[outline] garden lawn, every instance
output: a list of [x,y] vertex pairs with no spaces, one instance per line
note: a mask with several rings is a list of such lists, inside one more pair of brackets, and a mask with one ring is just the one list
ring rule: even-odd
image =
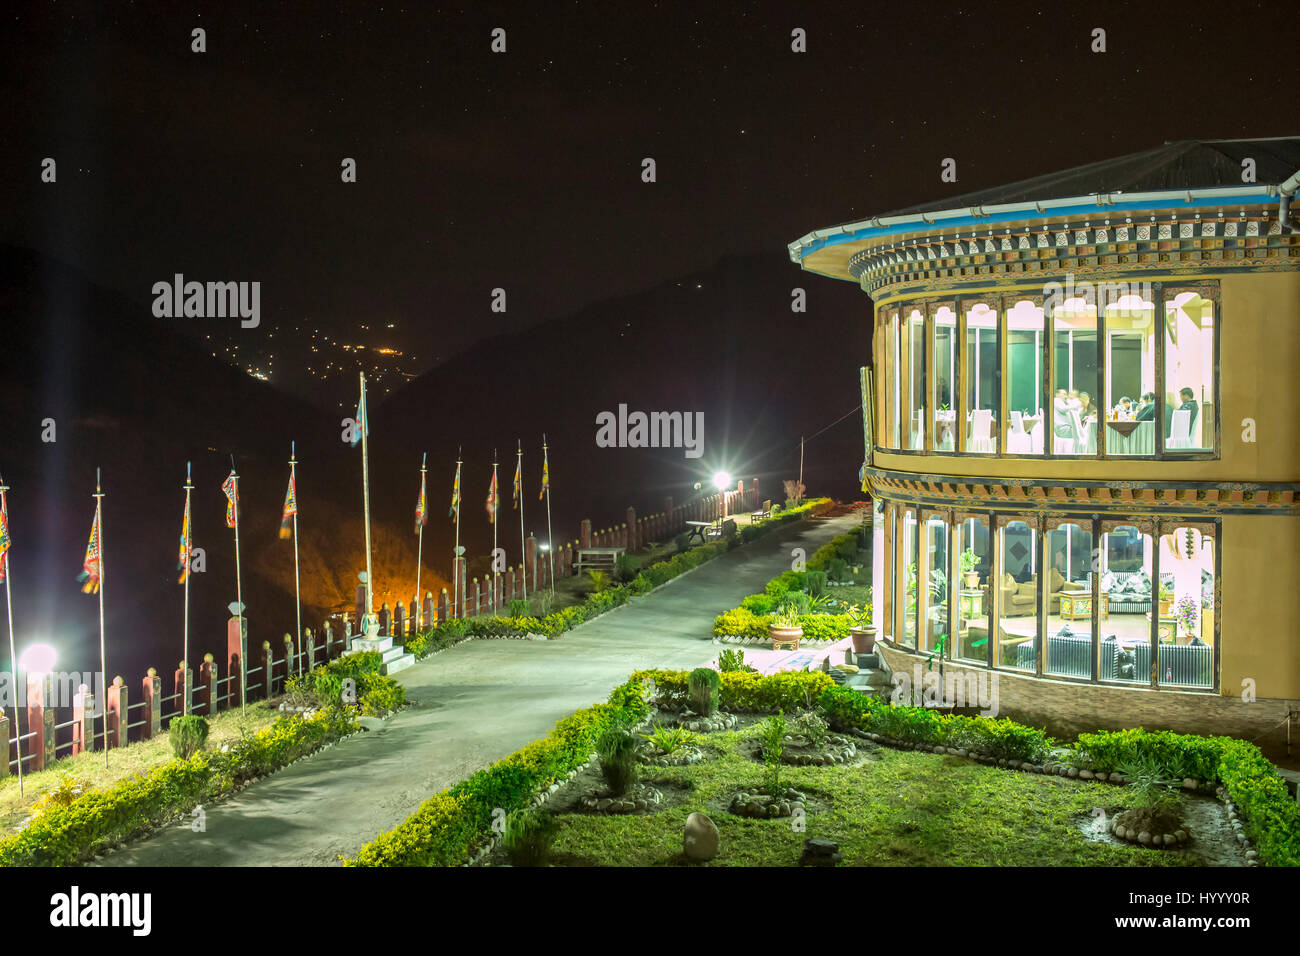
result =
[[790,819],[754,820],[732,815],[725,809],[735,791],[761,791],[764,768],[750,754],[755,726],[733,732],[703,735],[696,740],[715,748],[703,763],[685,768],[642,768],[642,781],[693,787],[693,797],[685,804],[648,815],[560,814],[555,859],[575,865],[628,866],[683,865],[682,834],[688,814],[697,809],[707,813],[721,831],[722,851],[710,865],[751,866],[788,866],[797,864],[805,837],[824,837],[838,842],[846,866],[1169,866],[1202,864],[1192,851],[1155,850],[1090,841],[1078,828],[1099,806],[1109,814],[1129,807],[1132,797],[1124,788],[997,769],[962,758],[880,748],[859,741],[859,761],[847,766],[783,767],[782,782],[809,796],[806,832],[793,832]]
[[[0,834],[11,830],[29,816],[32,803],[57,785],[63,777],[90,783],[94,790],[103,790],[138,773],[144,773],[170,761],[174,757],[167,730],[151,740],[132,742],[128,748],[110,750],[107,769],[104,765],[103,751],[98,749],[58,760],[42,771],[25,773],[23,778],[24,792],[20,802],[16,775],[12,774],[0,781]],[[208,750],[219,749],[222,742],[236,740],[244,733],[252,733],[271,725],[279,715],[280,697],[271,702],[261,701],[248,703],[246,715],[237,708],[219,712],[215,720],[209,722]],[[101,743],[97,735],[96,747]]]

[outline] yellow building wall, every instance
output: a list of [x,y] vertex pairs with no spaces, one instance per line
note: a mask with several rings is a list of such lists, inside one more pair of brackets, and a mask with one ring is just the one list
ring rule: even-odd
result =
[[1220,689],[1224,696],[1241,696],[1244,678],[1254,680],[1256,697],[1300,699],[1300,517],[1240,515],[1223,518],[1222,529]]

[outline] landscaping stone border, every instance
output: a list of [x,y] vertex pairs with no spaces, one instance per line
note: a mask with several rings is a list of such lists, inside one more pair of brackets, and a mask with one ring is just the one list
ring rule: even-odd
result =
[[706,758],[702,749],[698,747],[685,747],[672,754],[645,754],[644,750],[653,750],[655,745],[649,742],[647,747],[642,748],[644,752],[637,757],[639,762],[658,767],[675,767],[693,765],[701,762]]
[[728,811],[735,815],[755,819],[774,819],[791,816],[797,811],[806,811],[807,796],[796,790],[788,790],[785,796],[778,799],[766,794],[751,794],[746,791],[741,791],[734,795],[728,806]]

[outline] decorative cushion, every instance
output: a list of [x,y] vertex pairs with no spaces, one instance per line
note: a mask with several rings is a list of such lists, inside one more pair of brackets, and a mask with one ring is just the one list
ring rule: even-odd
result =
[[1026,598],[1033,600],[1035,596],[1035,584],[1032,582],[1027,582],[1018,585],[1016,596],[1020,598]]
[[1101,576],[1100,589],[1104,592],[1111,592],[1115,583],[1115,575],[1111,572],[1107,572]]

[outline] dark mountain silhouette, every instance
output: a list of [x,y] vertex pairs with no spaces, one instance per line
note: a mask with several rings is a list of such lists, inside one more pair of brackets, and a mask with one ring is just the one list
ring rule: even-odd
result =
[[[151,664],[168,676],[182,652],[182,593],[176,570],[186,460],[194,468],[193,538],[206,553],[206,571],[191,578],[191,661],[208,651],[223,657],[226,605],[235,598],[233,533],[225,527],[221,487],[233,453],[241,478],[241,550],[244,597],[254,646],[294,629],[292,543],[277,539],[290,439],[297,440],[304,624],[316,625],[327,611],[351,604],[356,570],[364,566],[359,451],[344,444],[337,414],[320,410],[215,359],[175,323],[152,317],[149,300],[133,301],[97,286],[74,269],[26,250],[0,247],[0,314],[5,315],[0,402],[0,470],[9,484],[16,630],[20,648],[39,639],[55,645],[67,670],[94,670],[98,659],[97,602],[76,584],[91,522],[96,466],[103,468],[109,669],[135,682]],[[798,474],[798,443],[858,404],[857,367],[868,358],[870,304],[853,286],[811,285],[782,255],[726,259],[712,270],[474,346],[371,408],[371,492],[377,601],[407,600],[414,589],[416,542],[413,525],[421,452],[429,452],[429,522],[425,533],[422,587],[437,590],[449,576],[454,529],[448,510],[457,447],[464,447],[462,539],[472,557],[486,555],[492,538],[484,509],[494,447],[500,455],[501,547],[518,564],[519,520],[511,505],[515,438],[523,438],[525,528],[545,538],[545,504],[539,501],[541,433],[550,437],[555,539],[571,540],[584,516],[600,527],[621,522],[628,504],[645,514],[710,490],[709,477],[721,467],[744,479],[760,478],[763,496],[782,500],[781,482]],[[597,448],[595,416],[622,403],[631,410],[704,412],[703,456],[688,460],[681,449]],[[853,414],[809,443],[805,478],[810,493],[854,497],[861,454],[860,416]],[[791,313],[791,289],[809,288],[808,312]],[[44,420],[53,419],[56,441],[42,441]]]
[[[430,494],[434,515],[424,545],[450,553],[452,527],[447,515],[457,447],[464,448],[462,540],[474,555],[491,548],[491,529],[484,510],[494,448],[499,455],[502,502],[500,541],[513,565],[519,562],[519,520],[510,503],[516,438],[524,440],[525,530],[546,538],[545,504],[539,501],[542,432],[549,438],[555,539],[571,540],[584,516],[601,526],[622,522],[627,505],[644,514],[660,510],[666,496],[679,502],[711,490],[710,475],[722,468],[747,481],[758,476],[763,496],[783,501],[782,480],[798,477],[800,434],[812,435],[859,404],[858,367],[869,362],[871,302],[851,284],[810,283],[782,254],[727,258],[709,271],[669,282],[650,291],[596,304],[577,313],[515,334],[487,339],[404,387],[375,410],[372,448],[382,448],[384,460],[405,462],[396,486],[390,473],[379,477],[386,520],[413,506],[420,451],[430,452]],[[620,402],[630,410],[704,412],[705,438],[702,457],[690,459],[678,448],[598,448],[596,418],[601,411],[617,412]],[[861,417],[855,413],[808,444],[805,481],[810,493],[852,498],[860,494],[856,478],[862,458]],[[808,312],[791,313],[792,288],[808,289]]]
[[[226,605],[235,599],[233,532],[225,526],[222,486],[233,456],[240,475],[242,589],[254,644],[294,629],[292,543],[276,536],[287,481],[290,440],[296,440],[305,626],[318,626],[325,611],[351,600],[355,568],[363,566],[359,453],[343,443],[334,417],[216,360],[173,323],[153,318],[148,299],[136,302],[92,284],[76,270],[24,249],[0,248],[0,314],[5,315],[0,400],[0,471],[9,484],[16,636],[19,648],[40,639],[56,647],[63,669],[94,671],[98,661],[98,601],[76,585],[93,515],[96,466],[103,470],[106,605],[109,669],[135,682],[150,665],[168,677],[182,655],[183,595],[177,569],[186,461],[193,462],[193,541],[206,552],[206,570],[191,578],[191,661],[209,651],[224,659]],[[55,442],[42,441],[45,420],[53,420]]]

